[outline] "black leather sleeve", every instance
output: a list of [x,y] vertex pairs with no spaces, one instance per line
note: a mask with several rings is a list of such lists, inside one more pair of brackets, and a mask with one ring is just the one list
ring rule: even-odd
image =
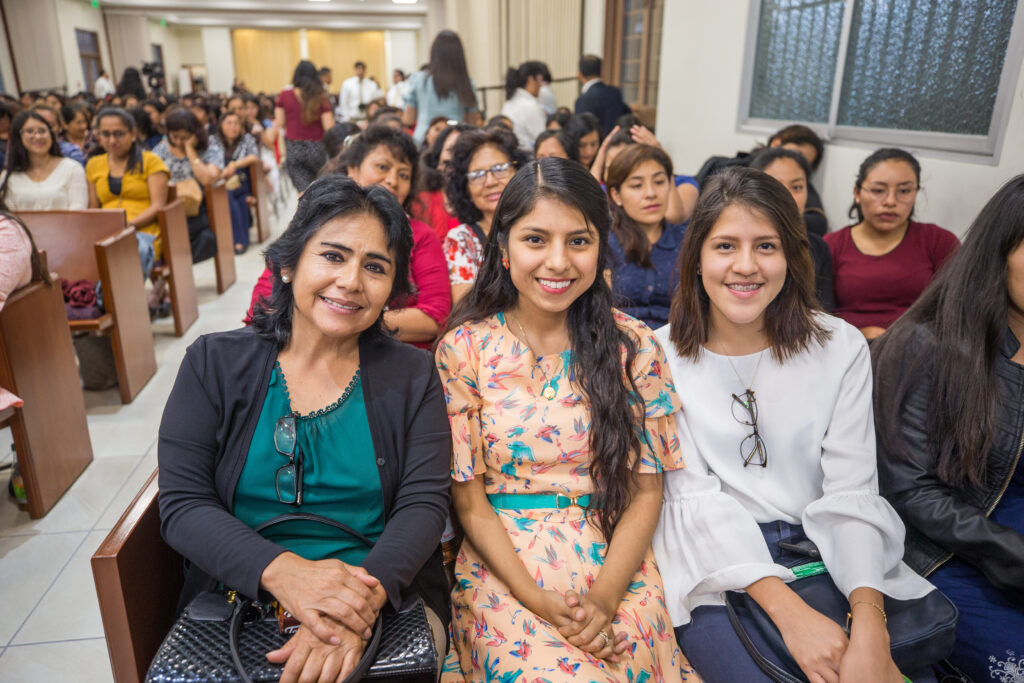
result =
[[983,510],[967,502],[953,489],[940,480],[937,474],[937,457],[928,441],[927,419],[931,392],[931,372],[929,368],[908,395],[902,408],[902,434],[908,452],[906,457],[890,452],[880,441],[878,448],[880,490],[908,525],[940,547],[977,567],[993,585],[1003,590],[1024,591],[1024,536],[987,518]]

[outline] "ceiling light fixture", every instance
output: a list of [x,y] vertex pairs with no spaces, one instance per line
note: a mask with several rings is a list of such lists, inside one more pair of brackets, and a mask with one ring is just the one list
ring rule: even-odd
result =
[[416,4],[418,0],[393,0],[391,1],[395,4]]

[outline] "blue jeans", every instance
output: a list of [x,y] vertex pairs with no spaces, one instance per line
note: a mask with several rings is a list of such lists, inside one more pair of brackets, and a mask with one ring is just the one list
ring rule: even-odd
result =
[[[726,608],[722,606],[700,606],[692,611],[690,623],[674,629],[678,643],[691,664],[707,683],[770,683],[771,679],[760,670],[743,645],[729,620]],[[759,525],[774,562],[787,566],[793,566],[814,560],[792,551],[782,550],[777,546],[780,541],[794,541],[804,538],[802,526],[779,521]],[[759,652],[781,668],[786,666],[772,651],[757,629],[751,628],[746,631]],[[936,680],[930,672],[905,673],[915,683],[932,683]]]
[[137,230],[135,234],[137,241],[137,246],[141,264],[144,279],[148,279],[153,269],[155,258],[155,252],[154,248],[155,236],[151,234]]

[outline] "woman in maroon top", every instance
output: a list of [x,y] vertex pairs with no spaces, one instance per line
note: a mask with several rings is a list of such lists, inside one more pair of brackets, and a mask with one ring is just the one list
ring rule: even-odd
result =
[[823,237],[831,250],[837,315],[858,328],[869,340],[879,336],[911,306],[959,244],[958,237],[934,224],[920,223],[911,220],[920,183],[920,164],[909,152],[894,148],[883,148],[870,155],[861,165],[854,187],[854,202],[849,213],[860,222]]
[[[430,226],[418,220],[410,219],[414,240],[409,269],[414,292],[403,304],[384,313],[384,321],[400,340],[429,350],[446,321],[452,306],[446,260],[439,240]],[[338,171],[347,175],[364,187],[378,183],[391,192],[408,211],[417,161],[417,150],[410,136],[385,125],[371,125],[332,164]],[[272,272],[268,267],[253,291],[252,306],[263,296],[269,297]]]
[[285,149],[285,167],[296,189],[300,194],[315,179],[318,171],[328,160],[322,140],[325,132],[335,124],[327,93],[316,68],[311,62],[304,60],[297,65],[293,77],[293,88],[282,91],[275,102],[274,127],[276,131],[284,131]]

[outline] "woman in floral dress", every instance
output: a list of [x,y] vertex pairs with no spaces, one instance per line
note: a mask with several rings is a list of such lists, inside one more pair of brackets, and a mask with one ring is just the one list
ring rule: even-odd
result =
[[611,308],[611,294],[602,272],[607,259],[609,220],[602,188],[579,164],[551,157],[525,166],[508,184],[499,203],[478,279],[437,348],[437,361],[447,397],[454,442],[453,502],[465,536],[455,567],[453,646],[461,666],[448,666],[445,680],[511,683],[615,681],[629,682],[698,680],[675,643],[650,545],[661,504],[661,471],[683,467],[672,416],[679,409],[662,351],[647,326]]

